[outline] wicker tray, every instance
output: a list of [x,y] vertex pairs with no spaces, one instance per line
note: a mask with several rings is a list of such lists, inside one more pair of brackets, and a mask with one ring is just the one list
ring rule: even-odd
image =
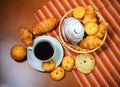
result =
[[[98,47],[91,50],[81,48],[77,45],[69,44],[71,43],[65,42],[65,40],[63,38],[61,31],[62,32],[61,24],[62,25],[64,19],[68,17],[72,17],[72,13],[74,9],[73,9],[69,11],[62,17],[62,18],[59,25],[59,35],[62,42],[67,48],[76,53],[88,53],[93,52],[100,48],[103,44],[99,46]],[[95,11],[98,18],[99,16],[100,20],[105,21],[98,11]],[[107,30],[102,40],[104,44],[107,34]]]

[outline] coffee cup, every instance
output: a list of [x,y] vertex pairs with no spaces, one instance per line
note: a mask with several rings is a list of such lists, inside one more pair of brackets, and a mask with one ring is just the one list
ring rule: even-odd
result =
[[43,62],[45,62],[51,60],[55,54],[55,49],[56,51],[54,43],[50,40],[46,38],[42,38],[45,36],[41,36],[36,38],[35,37],[34,42],[32,47],[28,47],[28,50],[31,50],[34,57],[39,60]]

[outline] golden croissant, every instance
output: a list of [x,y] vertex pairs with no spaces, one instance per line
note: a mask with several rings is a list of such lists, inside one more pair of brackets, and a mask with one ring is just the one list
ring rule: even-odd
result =
[[22,42],[27,46],[32,46],[33,42],[33,37],[32,32],[28,29],[24,28],[20,28],[19,31],[19,36]]
[[86,11],[86,14],[94,14],[95,17],[95,11],[93,7],[89,5]]
[[83,23],[84,25],[90,22],[97,22],[95,10],[92,8],[94,7],[88,6],[88,10],[87,8],[86,12],[84,16]]
[[107,31],[108,23],[102,22],[98,25],[98,29],[100,29],[98,31],[95,35],[97,38],[102,39],[106,32]]
[[35,35],[39,35],[45,33],[46,33],[52,30],[58,25],[59,21],[55,18],[47,18],[49,19],[44,19],[36,24],[36,25],[33,30],[33,34]]
[[80,44],[80,47],[84,49],[93,49],[103,44],[103,41],[94,36],[88,36],[82,40]]

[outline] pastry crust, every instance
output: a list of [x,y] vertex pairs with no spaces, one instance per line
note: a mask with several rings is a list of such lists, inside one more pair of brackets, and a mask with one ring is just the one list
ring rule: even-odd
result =
[[65,56],[62,61],[62,67],[67,71],[71,71],[73,69],[74,65],[74,59],[70,56]]
[[63,79],[64,75],[65,77],[65,72],[63,68],[59,66],[57,68],[50,72],[50,75],[52,79],[57,81]]
[[98,31],[95,35],[97,38],[102,39],[106,32],[107,31],[108,23],[102,22],[98,25],[99,30]]
[[83,19],[83,23],[84,25],[90,22],[95,22],[93,23],[97,22],[95,10],[94,11],[93,7],[89,6],[88,7],[85,14]]
[[102,40],[97,38],[94,36],[88,36],[82,40],[80,44],[80,47],[86,49],[90,49],[88,50],[96,48],[102,45],[103,43],[103,41]]
[[45,62],[42,63],[42,68],[47,72],[49,72],[55,69],[56,64],[54,60],[52,58],[52,60]]
[[20,28],[19,31],[19,36],[22,42],[27,46],[32,46],[33,44],[33,35],[31,31],[29,29],[25,28]]
[[76,7],[73,11],[73,16],[76,18],[80,18],[80,19],[84,17],[86,11],[85,7],[79,6],[80,7]]
[[46,18],[48,19],[44,19],[37,23],[34,28],[33,31],[34,36],[35,35],[39,35],[45,33],[47,33],[55,28],[59,23],[58,19],[54,18]]
[[93,56],[89,54],[81,54],[77,56],[76,55],[75,61],[75,65],[76,69],[82,73],[87,74],[93,71],[95,67],[95,61]]
[[88,35],[95,35],[96,34],[98,30],[98,26],[97,23],[95,23],[89,22],[91,23],[87,23],[85,26],[85,30]]

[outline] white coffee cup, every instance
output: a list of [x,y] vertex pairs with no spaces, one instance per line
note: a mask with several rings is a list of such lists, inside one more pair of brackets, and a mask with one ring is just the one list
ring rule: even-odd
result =
[[56,49],[54,43],[50,40],[45,37],[47,36],[40,36],[36,38],[35,37],[33,44],[33,46],[32,47],[28,47],[27,49],[32,51],[33,56],[37,59],[43,62],[45,62],[51,60],[55,54]]

